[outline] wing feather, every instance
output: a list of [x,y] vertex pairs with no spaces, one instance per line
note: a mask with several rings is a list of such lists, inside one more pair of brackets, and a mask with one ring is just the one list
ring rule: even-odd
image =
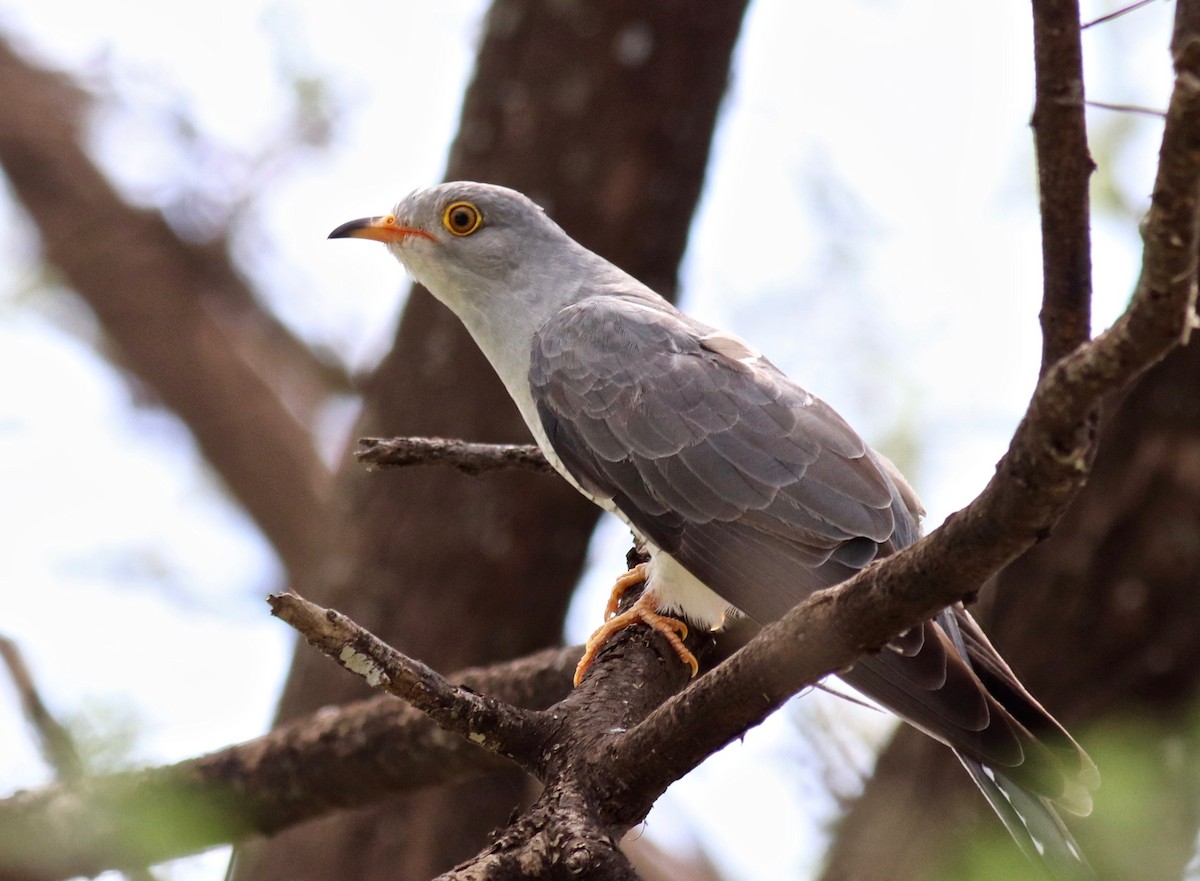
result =
[[[833,409],[795,384],[747,346],[647,297],[588,296],[557,315],[534,338],[531,353],[530,390],[546,435],[565,467],[591,494],[612,500],[633,526],[731,604],[761,624],[776,619],[812,591],[841,582],[875,558],[911,544],[919,535],[920,502],[891,463],[871,450]],[[1004,769],[1011,779],[1067,809],[1085,813],[1095,768],[1079,747],[1028,693],[960,605],[898,638],[890,649],[860,660],[842,678],[973,761]]]
[[[816,588],[837,583],[870,560],[901,531],[909,541],[917,533],[916,518],[896,492],[892,480],[856,433],[827,405],[787,379],[767,361],[744,363],[702,344],[710,329],[675,311],[617,297],[589,297],[557,314],[535,337],[531,352],[531,392],[548,438],[568,470],[591,492],[613,500],[638,530],[689,568],[705,568],[702,580],[753,618],[770,621]],[[738,551],[738,567],[719,564],[732,548],[756,548],[753,553]],[[703,567],[688,563],[692,557],[715,561]],[[756,603],[755,595],[765,591],[772,601]],[[743,568],[758,558],[757,571]]]

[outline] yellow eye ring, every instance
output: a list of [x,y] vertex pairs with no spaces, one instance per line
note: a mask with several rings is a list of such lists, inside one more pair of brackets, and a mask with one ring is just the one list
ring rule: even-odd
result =
[[464,201],[459,201],[448,205],[443,214],[443,226],[453,235],[460,237],[471,235],[483,225],[483,215],[474,204]]

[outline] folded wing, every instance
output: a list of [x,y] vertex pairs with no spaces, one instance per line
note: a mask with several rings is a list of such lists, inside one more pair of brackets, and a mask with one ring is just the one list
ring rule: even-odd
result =
[[[816,589],[837,584],[868,563],[912,543],[919,536],[920,503],[889,462],[871,450],[831,407],[795,384],[742,343],[650,298],[593,296],[562,311],[534,336],[530,386],[545,433],[566,468],[591,495],[612,500],[633,526],[731,604],[761,624],[775,619]],[[842,678],[959,753],[977,780],[990,768],[1041,799],[1074,813],[1088,813],[1097,775],[1088,756],[1026,691],[962,606],[954,606],[899,639],[880,654],[862,659]]]

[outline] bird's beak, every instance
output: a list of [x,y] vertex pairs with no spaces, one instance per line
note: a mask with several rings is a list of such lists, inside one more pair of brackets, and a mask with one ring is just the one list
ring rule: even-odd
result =
[[377,241],[387,244],[398,243],[410,237],[419,237],[434,241],[434,237],[425,231],[399,225],[395,216],[388,215],[356,219],[340,225],[329,234],[328,238],[359,238]]

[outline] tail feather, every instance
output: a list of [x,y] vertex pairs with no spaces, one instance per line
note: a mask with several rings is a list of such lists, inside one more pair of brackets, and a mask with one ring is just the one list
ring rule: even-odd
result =
[[1087,861],[1080,848],[1052,805],[1045,798],[1029,792],[1001,773],[956,751],[958,757],[1011,836],[1032,863],[1045,866],[1055,881],[1097,881],[1097,875]]
[[1034,864],[1042,866],[1058,881],[1094,881],[1096,876],[1056,811],[1062,810],[1085,817],[1092,809],[1091,791],[1100,784],[1095,764],[1057,721],[1031,696],[962,605],[954,605],[878,654],[865,657],[840,675],[843,680],[952,749],[1023,852]]

